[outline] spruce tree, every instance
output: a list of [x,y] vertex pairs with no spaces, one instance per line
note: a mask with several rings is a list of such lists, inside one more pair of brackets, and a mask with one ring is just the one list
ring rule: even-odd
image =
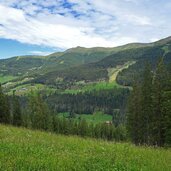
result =
[[82,137],[87,136],[88,127],[87,123],[85,119],[81,119],[81,121],[79,123],[78,127],[79,131],[79,135],[84,136]]
[[15,92],[13,92],[13,97],[12,101],[13,99],[12,111],[13,117],[12,121],[13,125],[17,126],[21,126],[22,124],[22,115],[20,105],[18,98],[15,94]]
[[163,58],[161,58],[158,63],[154,78],[153,87],[154,91],[153,92],[153,107],[154,111],[153,120],[153,144],[160,146],[162,146],[164,145],[165,137],[165,113],[163,109],[164,108],[163,103],[165,100],[163,95],[167,85],[167,79],[168,79],[166,70],[164,64]]
[[48,130],[50,126],[50,124],[52,124],[51,120],[48,106],[44,101],[40,94],[32,92],[31,93],[29,100],[29,110],[31,117],[32,127],[35,129],[39,129]]
[[164,101],[163,102],[163,108],[162,112],[163,112],[165,117],[164,120],[165,137],[165,145],[170,146],[171,146],[171,72],[169,69],[168,71],[168,78],[167,85],[164,92],[163,97]]
[[149,63],[145,68],[143,76],[142,83],[133,87],[132,94],[129,101],[128,110],[128,118],[127,116],[128,129],[130,133],[132,141],[136,144],[143,144],[163,146],[164,144],[171,145],[171,88],[171,73],[170,75],[170,79],[168,73],[165,68],[163,58],[161,58],[157,65],[156,71],[152,75],[151,70]]
[[116,109],[113,111],[112,122],[116,128],[117,127],[121,124],[121,115],[120,110]]
[[163,102],[163,108],[162,112],[164,113],[164,129],[163,127],[164,131],[164,139],[165,145],[170,146],[171,146],[171,89],[169,90],[164,92],[164,98],[165,100]]
[[151,125],[153,113],[152,102],[152,82],[153,78],[152,71],[151,67],[149,63],[147,63],[145,67],[143,75],[141,91],[142,91],[141,96],[141,107],[142,111],[140,113],[140,123],[139,123],[141,126],[141,135],[142,141],[140,141],[144,144],[150,144],[152,142],[151,138],[152,134],[151,129],[152,129],[152,125]]
[[3,92],[1,84],[0,85],[0,123],[9,124],[10,122],[10,107],[9,102],[7,97]]
[[130,97],[128,101],[129,101],[128,106],[127,123],[127,127],[129,131],[130,137],[133,142],[133,143],[137,144],[137,145],[142,143],[142,125],[141,114],[142,110],[141,101],[141,86],[137,83],[136,83],[133,88],[133,90]]

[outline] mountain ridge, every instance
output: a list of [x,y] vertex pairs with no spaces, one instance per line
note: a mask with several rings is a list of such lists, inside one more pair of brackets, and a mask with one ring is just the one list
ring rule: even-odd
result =
[[[114,70],[119,66],[124,65],[129,62],[134,64],[125,69],[119,72],[116,78],[117,82],[122,85],[126,85],[131,86],[134,76],[142,72],[144,64],[144,61],[149,60],[154,67],[157,62],[159,57],[164,57],[166,62],[167,63],[171,62],[171,37],[168,37],[152,43],[133,43],[117,47],[112,48],[98,47],[91,48],[77,47],[69,49],[63,52],[58,52],[51,54],[47,56],[24,56],[16,57],[5,59],[0,60],[0,77],[9,77],[13,76],[15,78],[11,81],[17,82],[16,86],[22,84],[39,84],[55,86],[59,86],[69,87],[74,85],[81,81],[82,82],[90,82],[109,81],[109,75],[108,70]],[[26,81],[22,81],[22,83],[18,83],[18,80],[28,80]],[[6,78],[7,82],[3,82],[4,84],[9,82]]]

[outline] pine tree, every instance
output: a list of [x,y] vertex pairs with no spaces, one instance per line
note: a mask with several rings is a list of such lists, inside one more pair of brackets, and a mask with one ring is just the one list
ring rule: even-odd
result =
[[31,116],[32,126],[35,129],[39,129],[48,130],[50,126],[51,123],[52,125],[51,120],[48,106],[43,100],[43,99],[40,94],[31,92],[31,94],[29,100],[29,111]]
[[53,132],[58,133],[60,133],[60,118],[57,116],[54,115],[56,114],[52,115],[52,126]]
[[165,144],[169,146],[171,146],[171,89],[169,90],[164,92],[164,98],[165,100],[163,102],[163,108],[162,112],[165,114],[164,118],[165,116],[164,121],[164,133],[165,131],[164,138],[165,136],[164,140]]
[[163,100],[164,98],[163,105],[162,104],[163,108],[162,112],[163,112],[165,117],[164,120],[165,137],[165,145],[170,146],[171,146],[171,72],[168,72],[168,79],[166,88],[163,95]]
[[71,118],[75,118],[75,114],[73,108],[71,108],[69,114],[70,119]]
[[164,65],[163,58],[161,58],[158,63],[154,78],[153,87],[154,87],[153,98],[153,107],[154,111],[153,120],[153,144],[160,146],[162,146],[164,145],[165,133],[165,113],[163,109],[163,103],[165,100],[163,94],[164,96],[164,92],[167,85],[167,79],[168,79],[166,70]]
[[151,126],[153,112],[152,103],[152,83],[153,77],[150,64],[148,62],[145,67],[145,69],[143,75],[142,85],[141,90],[142,91],[141,96],[141,107],[142,111],[140,113],[141,135],[142,141],[140,141],[144,144],[150,144],[152,140],[151,139],[152,134],[151,130],[152,128],[152,124]]
[[13,100],[12,98],[13,102],[12,108],[13,118],[13,122],[12,120],[13,125],[17,126],[21,126],[22,124],[22,115],[20,105],[18,98],[15,94],[15,91],[13,94]]
[[79,135],[84,136],[82,137],[87,136],[88,127],[87,123],[85,119],[81,119],[81,121],[79,123],[78,127],[79,131]]
[[7,96],[3,93],[1,83],[0,86],[0,123],[9,124],[10,122],[10,109],[9,109],[10,107],[9,102]]
[[101,124],[96,124],[94,128],[94,132],[93,130],[94,134],[94,138],[101,138]]
[[170,74],[170,78],[168,77],[168,73],[165,68],[163,58],[161,58],[158,63],[156,70],[154,74],[151,73],[151,69],[149,65],[146,66],[145,70],[143,75],[142,84],[138,86],[134,86],[133,91],[131,97],[129,101],[128,111],[128,115],[127,120],[129,133],[130,131],[131,138],[135,144],[143,144],[163,146],[164,144],[171,145],[171,72]]
[[142,109],[141,102],[141,88],[139,84],[137,82],[136,85],[134,85],[132,93],[128,101],[129,101],[128,107],[127,122],[127,126],[131,139],[133,142],[133,143],[137,144],[137,145],[142,143],[142,121],[140,116],[141,116]]
[[120,110],[116,109],[113,111],[112,121],[115,127],[118,127],[121,123],[121,115]]
[[118,126],[115,131],[116,137],[114,138],[118,141],[126,141],[127,139],[127,130],[125,126],[121,124],[121,125]]

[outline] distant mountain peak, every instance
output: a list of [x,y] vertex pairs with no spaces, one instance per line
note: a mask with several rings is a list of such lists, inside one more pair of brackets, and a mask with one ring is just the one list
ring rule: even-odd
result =
[[68,52],[66,53],[71,52],[77,52],[87,49],[85,47],[77,46],[78,47],[74,47],[66,50],[65,52]]
[[153,43],[157,44],[162,45],[164,44],[171,43],[171,36],[168,37],[160,40],[159,40]]

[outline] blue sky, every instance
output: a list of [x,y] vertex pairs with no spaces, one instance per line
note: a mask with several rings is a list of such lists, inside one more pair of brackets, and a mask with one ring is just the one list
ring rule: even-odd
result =
[[91,47],[101,46],[106,47],[112,47],[133,42],[150,42],[158,40],[165,37],[171,36],[171,24],[170,20],[171,16],[171,0],[0,0],[0,58],[4,58],[19,55],[45,55],[57,51],[59,51],[78,46]]
[[60,49],[55,49],[50,47],[44,46],[34,45],[25,43],[21,43],[15,40],[5,39],[0,39],[0,52],[1,58],[3,58],[15,56],[32,55],[47,55],[53,52],[60,51],[62,50]]

